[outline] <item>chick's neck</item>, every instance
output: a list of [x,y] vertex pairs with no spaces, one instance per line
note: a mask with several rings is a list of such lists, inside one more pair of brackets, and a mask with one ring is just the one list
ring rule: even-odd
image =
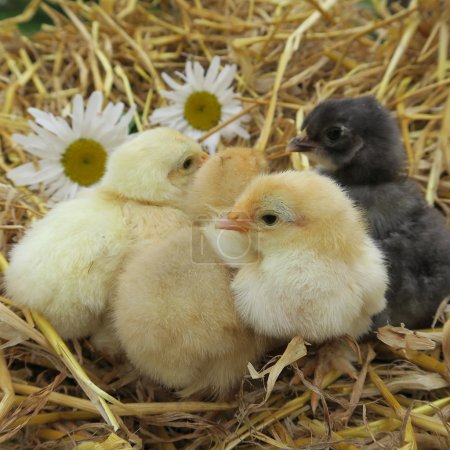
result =
[[376,152],[372,149],[364,149],[353,159],[348,163],[340,167],[336,170],[331,170],[321,166],[318,166],[319,173],[329,176],[343,186],[360,185],[375,185],[388,182],[401,181],[406,177],[406,168],[403,148],[401,147],[394,151],[382,152]]
[[118,192],[113,191],[113,190],[103,187],[99,189],[100,195],[110,201],[114,201],[120,203],[131,202],[136,203],[140,205],[147,206],[156,206],[160,207],[169,206],[167,202],[161,202],[145,199],[134,198],[128,197]]
[[405,177],[405,173],[399,168],[391,169],[387,167],[369,167],[356,163],[352,163],[336,171],[331,171],[318,165],[318,172],[332,178],[342,186],[361,185],[375,185],[388,182],[397,181],[402,181]]

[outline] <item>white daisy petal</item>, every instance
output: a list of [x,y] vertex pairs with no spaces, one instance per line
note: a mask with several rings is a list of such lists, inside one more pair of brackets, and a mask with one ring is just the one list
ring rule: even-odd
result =
[[216,154],[218,145],[220,140],[220,133],[216,132],[218,133],[215,133],[211,136],[206,139],[202,144],[207,147],[208,151],[209,154],[212,155]]
[[49,197],[50,197],[63,186],[66,182],[66,177],[57,177],[53,182],[49,182],[47,187],[44,190],[45,194]]
[[111,103],[108,103],[104,110],[102,114],[102,121],[107,124],[113,125],[117,123],[121,116],[123,112],[125,105],[121,102],[115,105]]
[[235,65],[231,66],[226,66],[221,72],[216,79],[213,84],[213,89],[214,91],[221,88],[221,87],[227,89],[231,84],[234,79],[235,75],[236,75],[237,69]]
[[166,107],[160,108],[158,109],[153,112],[149,119],[152,123],[159,123],[166,120],[173,118],[179,117],[180,115],[179,108],[176,108],[172,106],[168,106],[170,107]]
[[103,97],[100,91],[95,91],[88,100],[82,123],[82,129],[80,132],[80,137],[91,138],[95,138],[96,132],[96,124],[100,114]]
[[[36,120],[36,124],[37,124],[43,127],[49,131],[56,135],[58,135],[58,134],[60,130],[58,124],[55,120],[55,116],[48,114],[48,115],[42,111],[36,110],[36,115],[35,113],[34,116]],[[31,113],[32,108],[29,109],[30,113]],[[43,113],[41,114],[37,114],[38,113]]]
[[[124,106],[123,102],[116,105],[108,104],[107,107],[100,117],[97,123],[95,134],[95,139],[101,143],[106,147],[108,147],[107,141],[116,139],[122,132],[123,126],[120,126],[117,122],[121,116]],[[111,127],[114,127],[114,132],[111,132]],[[128,126],[129,121],[128,119],[125,126]]]
[[170,127],[178,130],[182,132],[189,128],[189,124],[188,123],[182,116],[171,121],[171,123]]
[[85,114],[85,121],[90,121],[95,119],[96,117],[101,111],[103,99],[103,94],[99,91],[94,91],[90,97],[87,104]]
[[[112,153],[116,148],[126,141],[126,139],[124,139],[119,135],[111,133],[112,134],[107,134],[98,139],[98,140],[108,153]],[[123,135],[126,136],[126,134]]]
[[73,101],[72,110],[71,118],[72,116],[72,128],[79,136],[79,132],[82,125],[84,114],[84,108],[82,96],[78,94],[74,97]]
[[197,62],[196,61],[193,65],[193,72],[197,85],[197,89],[201,91],[205,89],[204,84],[204,72],[205,74],[203,67]]
[[30,135],[33,139],[32,145],[40,149],[46,149],[53,154],[54,159],[59,159],[64,152],[68,145],[70,145],[73,141],[72,139],[65,141],[61,140],[59,137],[54,135],[50,133],[45,133],[45,130],[41,130],[39,134],[34,135]]
[[186,124],[186,130],[185,128],[184,134],[196,141],[199,140],[199,139],[204,133],[189,126],[189,125],[186,121],[185,126]]
[[77,193],[80,188],[80,187],[78,184],[74,183],[73,182],[69,188],[69,191],[67,197],[68,198],[73,198]]
[[42,163],[39,169],[37,171],[33,163],[26,163],[12,169],[7,172],[7,177],[11,180],[18,186],[22,186],[39,183],[45,181],[58,175],[64,171],[61,166],[55,163],[48,162],[47,164]]
[[214,56],[212,60],[209,68],[206,74],[205,79],[205,84],[204,82],[205,89],[210,89],[212,86],[214,81],[218,75],[219,74],[220,62],[220,57],[216,56]]
[[185,75],[186,73],[187,84],[193,85],[191,84],[195,83],[195,78],[193,72],[193,67],[191,63],[192,62],[187,61],[185,65]]
[[42,148],[46,145],[50,148],[52,152],[58,152],[59,155],[61,153],[57,150],[61,149],[61,144],[67,146],[63,144],[70,144],[70,142],[66,143],[56,135],[49,132],[45,129],[32,122],[31,121],[30,128],[35,132],[35,136],[31,135],[36,139],[36,145],[38,145]]
[[204,78],[205,71],[204,70],[200,63],[196,62],[194,62],[193,66],[194,74],[199,80]]
[[[173,72],[181,79],[185,82],[187,82],[187,79],[186,75],[178,71]],[[179,86],[184,86],[182,85],[181,85]]]
[[54,118],[54,114],[48,113],[44,111],[38,110],[40,109],[30,107],[27,111],[35,118],[37,123],[39,123],[39,120],[47,121],[51,121],[52,118]]
[[74,131],[64,119],[60,117],[55,117],[55,121],[58,125],[58,131],[57,135],[60,141],[66,142],[71,141],[77,139],[78,136]]
[[242,111],[242,109],[241,107],[234,104],[225,104],[222,109],[222,113],[230,115],[230,116],[235,115]]
[[118,127],[122,127],[128,131],[128,127],[133,118],[134,115],[136,111],[136,105],[133,104],[129,109],[122,117],[118,123],[117,125]]
[[24,142],[29,141],[27,140],[31,137],[18,133],[14,133],[12,136],[12,138],[15,142],[21,144],[19,145],[24,145]]
[[9,170],[6,175],[15,185],[20,186],[31,184],[31,178],[35,175],[36,171],[35,167],[33,163],[29,162]]
[[32,135],[26,136],[19,134],[13,134],[12,138],[15,142],[19,144],[25,148],[27,148],[27,152],[31,154],[40,158],[52,160],[56,161],[60,159],[60,155],[56,152],[52,152],[51,146],[41,144],[41,140],[37,138],[37,136]]
[[233,89],[229,88],[217,93],[219,100],[222,104],[232,105],[236,105],[237,107],[241,107],[240,102],[234,98],[235,96]]
[[72,182],[67,178],[65,178],[64,181],[63,185],[57,190],[55,192],[52,196],[52,200],[55,202],[58,202],[69,199],[70,197]]
[[227,139],[231,139],[234,135],[237,135],[245,139],[249,139],[250,135],[247,130],[246,130],[238,125],[229,128],[229,132],[227,129],[229,127],[227,127],[223,130],[223,134]]
[[71,116],[71,125],[61,117],[30,107],[29,112],[36,120],[29,122],[31,131],[30,135],[14,134],[13,139],[29,153],[39,158],[38,167],[30,162],[21,165],[8,171],[7,177],[18,186],[28,186],[32,189],[36,189],[43,183],[44,191],[49,197],[49,205],[74,196],[81,186],[76,180],[82,180],[83,184],[95,185],[100,179],[103,174],[99,172],[98,178],[87,182],[82,167],[66,166],[68,159],[62,157],[70,146],[70,152],[83,151],[99,151],[92,143],[79,141],[81,139],[90,139],[101,145],[107,153],[111,153],[115,148],[128,140],[128,127],[136,108],[132,107],[123,115],[124,103],[108,103],[102,112],[103,94],[97,91],[92,94],[88,100],[85,109],[81,95],[76,95],[73,100]]
[[195,76],[194,65],[191,63],[187,63],[186,66],[186,74],[188,82],[187,84],[192,86],[194,91],[201,91],[202,89],[203,83],[203,79],[199,79]]
[[187,131],[189,129],[189,125],[185,122],[181,120],[171,124],[170,126],[168,125],[166,125],[170,128],[176,129],[183,134],[185,134],[190,137],[191,137]]
[[184,86],[183,85],[178,83],[166,73],[163,73],[161,74],[164,81],[168,86],[174,90],[180,89]]
[[190,93],[177,91],[166,91],[163,95],[163,97],[167,98],[167,99],[172,101],[175,103],[183,104]]

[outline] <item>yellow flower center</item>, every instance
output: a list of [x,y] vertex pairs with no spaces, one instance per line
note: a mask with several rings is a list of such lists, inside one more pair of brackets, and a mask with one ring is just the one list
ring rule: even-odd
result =
[[82,186],[89,186],[99,181],[104,174],[106,165],[107,153],[102,145],[91,139],[79,138],[68,146],[61,159],[61,163],[64,168],[64,172],[66,176],[76,183]]
[[221,105],[215,95],[207,91],[198,91],[192,93],[187,99],[184,108],[184,117],[193,128],[203,131],[206,131],[212,128],[218,124],[221,117]]

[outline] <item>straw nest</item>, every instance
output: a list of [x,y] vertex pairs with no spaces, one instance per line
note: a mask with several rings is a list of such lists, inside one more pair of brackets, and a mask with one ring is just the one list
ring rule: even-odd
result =
[[[38,193],[12,187],[4,176],[6,171],[30,158],[10,139],[13,132],[28,132],[26,109],[31,106],[62,114],[75,93],[89,94],[94,89],[102,90],[109,100],[137,103],[136,129],[147,128],[149,113],[162,102],[157,91],[164,87],[160,72],[181,70],[187,57],[206,64],[215,54],[239,66],[237,89],[248,114],[252,145],[272,154],[280,155],[288,139],[294,136],[304,114],[322,99],[371,93],[392,110],[400,125],[409,161],[410,175],[420,183],[427,200],[448,216],[450,203],[450,122],[449,1],[411,2],[407,10],[394,3],[388,8],[383,1],[374,0],[369,8],[357,0],[310,0],[301,2],[272,0],[120,1],[102,0],[97,4],[61,0],[47,3],[33,0],[21,16],[0,22],[1,242],[0,266],[5,269],[10,246],[20,238],[29,223],[45,214],[45,199]],[[334,448],[338,449],[373,448],[448,448],[450,406],[449,371],[450,359],[449,328],[441,312],[435,329],[418,332],[388,328],[381,330],[378,343],[363,347],[356,382],[341,373],[329,373],[318,388],[301,374],[302,362],[294,362],[303,344],[298,338],[292,342],[281,359],[267,360],[268,383],[246,377],[239,394],[230,402],[187,402],[137,376],[129,367],[115,365],[92,350],[87,341],[64,344],[43,318],[1,297],[0,406],[1,449],[62,448],[97,449],[166,448]],[[20,34],[15,25],[32,17],[39,7],[53,20],[32,37]],[[295,154],[293,159],[273,157],[273,167],[305,168],[307,161]],[[267,388],[272,392],[264,403]]]

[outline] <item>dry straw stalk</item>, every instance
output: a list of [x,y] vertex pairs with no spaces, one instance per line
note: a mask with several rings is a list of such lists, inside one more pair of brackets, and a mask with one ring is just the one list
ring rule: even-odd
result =
[[[165,103],[157,93],[165,87],[160,73],[182,70],[187,58],[207,65],[214,55],[220,55],[223,63],[236,63],[239,68],[236,87],[250,120],[247,125],[252,140],[230,142],[257,147],[268,154],[273,170],[291,167],[302,170],[310,165],[305,157],[285,155],[285,145],[297,132],[305,115],[320,101],[331,96],[374,95],[391,110],[398,121],[407,151],[410,175],[419,182],[428,202],[437,206],[448,218],[450,199],[450,124],[449,1],[411,1],[407,8],[377,0],[368,7],[358,0],[309,0],[304,2],[265,0],[141,0],[101,0],[97,3],[62,0],[32,0],[21,15],[0,22],[0,272],[6,269],[8,252],[30,223],[47,213],[43,192],[13,187],[5,176],[8,169],[33,159],[11,140],[12,133],[29,131],[27,108],[31,106],[64,115],[74,94],[88,95],[96,88],[109,100],[137,104],[136,129],[146,129],[150,112]],[[88,341],[64,343],[42,316],[19,307],[5,297],[0,298],[0,447],[7,449],[62,448],[97,449],[159,448],[163,449],[304,448],[421,448],[421,444],[445,449],[441,436],[447,436],[450,403],[448,326],[405,338],[391,331],[389,340],[375,347],[375,359],[360,368],[358,385],[342,373],[329,373],[320,390],[294,374],[290,368],[273,368],[268,401],[262,380],[251,381],[249,375],[233,401],[185,401],[139,377],[125,365],[119,366],[91,350]],[[21,33],[15,25],[28,21],[40,9],[52,19],[32,36]],[[203,135],[203,140],[226,124],[221,124]],[[312,396],[318,406],[313,416],[310,404]],[[302,367],[303,361],[294,363],[295,371]]]

